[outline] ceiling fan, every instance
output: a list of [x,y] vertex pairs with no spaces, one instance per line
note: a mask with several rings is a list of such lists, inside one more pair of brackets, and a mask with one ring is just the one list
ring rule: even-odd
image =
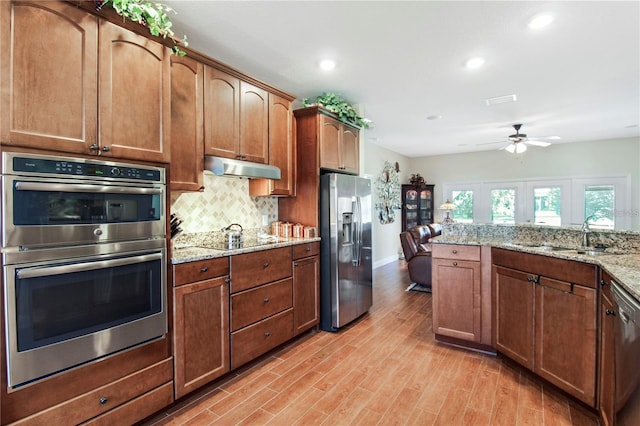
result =
[[514,124],[513,126],[516,132],[517,133],[507,136],[510,142],[505,146],[499,149],[504,149],[511,153],[515,153],[517,154],[525,152],[527,148],[527,145],[546,147],[551,143],[537,140],[531,140],[527,138],[527,135],[519,132],[522,124]]

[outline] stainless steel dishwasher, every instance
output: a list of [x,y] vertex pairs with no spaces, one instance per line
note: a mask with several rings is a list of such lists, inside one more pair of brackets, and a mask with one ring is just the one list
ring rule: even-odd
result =
[[631,426],[640,425],[640,303],[616,282],[611,280],[611,289],[614,302],[614,308],[616,313],[614,323],[615,389],[616,425]]

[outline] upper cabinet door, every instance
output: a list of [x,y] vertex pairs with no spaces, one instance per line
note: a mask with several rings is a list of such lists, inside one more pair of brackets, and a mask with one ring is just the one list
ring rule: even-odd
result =
[[43,2],[37,3],[1,2],[3,20],[0,31],[1,45],[11,50],[2,53],[7,60],[3,62],[1,83],[1,140],[3,144],[77,153],[89,153],[89,147],[97,143],[97,71],[98,31],[97,18],[65,2]]
[[205,69],[204,96],[204,118],[205,154],[235,159],[237,158],[240,137],[239,133],[240,125],[240,79],[206,65]]
[[358,174],[359,172],[359,131],[344,124],[343,128],[340,153],[341,157],[341,169],[347,172]]
[[320,166],[327,169],[340,170],[341,165],[340,160],[340,154],[341,124],[336,120],[330,117],[320,114]]
[[151,161],[168,162],[170,158],[170,74],[169,48],[108,22],[102,21],[100,25],[99,75],[100,111],[100,154],[122,158]]
[[258,163],[268,163],[269,147],[269,113],[268,92],[243,81],[240,84],[241,97],[240,106],[241,110],[240,119],[241,126],[240,133],[240,140],[239,153],[240,159]]
[[199,191],[203,186],[203,147],[204,143],[203,128],[203,64],[191,58],[172,55],[171,60],[171,144],[170,185],[172,190]]

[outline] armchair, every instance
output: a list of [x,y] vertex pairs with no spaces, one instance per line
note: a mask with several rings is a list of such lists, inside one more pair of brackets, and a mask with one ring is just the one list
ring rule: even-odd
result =
[[437,235],[441,235],[441,228],[433,229],[427,225],[419,225],[411,228],[407,231],[400,233],[400,240],[406,262],[408,263],[409,276],[412,281],[407,290],[415,290],[431,292],[431,249],[429,243],[430,238],[433,236],[432,231]]

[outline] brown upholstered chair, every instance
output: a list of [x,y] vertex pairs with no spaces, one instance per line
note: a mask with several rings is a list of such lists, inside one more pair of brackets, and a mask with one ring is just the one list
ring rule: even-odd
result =
[[[411,228],[407,231],[401,233],[400,238],[401,244],[405,258],[408,264],[409,276],[412,281],[407,290],[431,291],[431,249],[429,245],[429,241],[432,236],[432,229],[427,225],[419,225]],[[436,230],[440,236],[441,228]]]

